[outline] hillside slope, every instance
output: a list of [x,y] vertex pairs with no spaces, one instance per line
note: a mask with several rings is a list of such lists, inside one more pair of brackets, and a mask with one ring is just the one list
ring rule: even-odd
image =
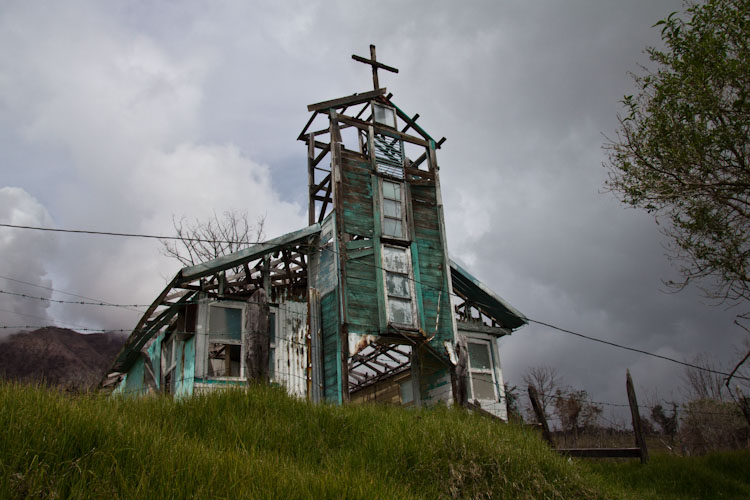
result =
[[314,405],[290,398],[279,388],[253,388],[247,392],[233,391],[176,402],[159,396],[137,400],[107,399],[94,395],[69,395],[48,389],[0,382],[0,499],[7,498],[228,498],[427,498],[557,498],[584,499],[605,497],[587,484],[577,465],[551,453],[536,434],[459,411],[442,408],[419,411],[391,407]]
[[16,380],[43,380],[52,385],[80,388],[87,388],[97,384],[119,351],[126,337],[122,335],[109,333],[81,334],[72,330],[52,327],[48,327],[29,332],[24,332],[12,335],[0,344],[0,377]]

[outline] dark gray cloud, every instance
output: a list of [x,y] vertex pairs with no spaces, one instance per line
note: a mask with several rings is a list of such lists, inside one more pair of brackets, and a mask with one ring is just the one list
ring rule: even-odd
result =
[[[269,237],[305,224],[305,147],[294,140],[307,119],[306,104],[369,89],[369,68],[350,60],[351,53],[367,54],[369,43],[377,43],[379,58],[402,71],[380,77],[406,113],[421,113],[420,123],[435,136],[449,138],[439,155],[450,250],[477,276],[530,317],[680,359],[708,350],[727,364],[742,336],[731,324],[734,313],[704,304],[695,290],[666,295],[660,280],[672,276],[658,228],[650,216],[625,208],[603,191],[604,134],[613,135],[620,96],[633,91],[628,73],[648,62],[642,49],[659,41],[655,21],[682,7],[680,0],[657,2],[390,2],[285,2],[159,3],[124,2],[115,7],[94,2],[70,2],[51,13],[24,2],[10,2],[0,22],[0,136],[3,182],[33,194],[61,226],[168,233],[172,214],[194,217],[231,208],[247,209],[253,215],[269,214]],[[530,325],[501,341],[506,378],[517,384],[528,365],[546,364],[558,367],[568,382],[586,389],[600,399],[624,401],[623,372],[631,367],[637,383],[667,398],[677,390],[681,368]],[[115,302],[149,302],[176,266],[158,257],[158,246],[148,242],[67,237],[57,257],[44,265],[56,286]],[[132,312],[51,308],[57,320],[117,328],[133,324]]]

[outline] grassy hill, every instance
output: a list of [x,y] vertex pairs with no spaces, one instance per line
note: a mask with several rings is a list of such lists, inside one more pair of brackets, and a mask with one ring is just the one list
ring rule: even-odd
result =
[[[254,388],[246,392],[234,391],[176,402],[160,397],[135,400],[107,399],[94,395],[69,395],[50,389],[8,383],[0,384],[0,498],[166,498],[286,498],[561,498],[570,499],[609,498],[660,498],[675,491],[655,491],[650,483],[635,489],[618,479],[617,467],[625,467],[634,482],[643,471],[658,473],[658,466],[645,468],[633,463],[599,465],[569,461],[550,452],[536,433],[447,408],[417,411],[389,407],[313,405],[290,398],[279,388]],[[727,487],[725,498],[746,497],[750,492],[748,478]],[[750,454],[733,454],[729,460],[742,470],[750,470]]]

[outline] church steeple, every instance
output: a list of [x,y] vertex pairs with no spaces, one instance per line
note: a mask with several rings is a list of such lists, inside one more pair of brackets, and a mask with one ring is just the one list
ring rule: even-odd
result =
[[[368,364],[361,364],[361,353],[376,348],[410,352],[412,370],[422,369],[422,374],[413,376],[415,395],[431,389],[420,387],[427,375],[446,370],[448,355],[445,343],[455,341],[455,326],[451,311],[451,276],[445,235],[436,151],[445,139],[437,142],[416,123],[417,115],[409,116],[392,101],[392,97],[378,82],[378,69],[397,73],[398,69],[377,61],[375,47],[371,45],[369,59],[354,55],[352,59],[372,66],[373,90],[310,105],[308,109],[313,114],[298,138],[308,145],[309,221],[323,224],[322,233],[331,235],[331,248],[322,247],[318,257],[323,268],[329,260],[337,278],[321,288],[323,307],[324,338],[328,334],[329,343],[322,349],[332,364],[335,355],[337,379],[343,381],[335,387],[328,385],[325,396],[334,400],[346,400],[348,392],[356,389],[368,380]],[[335,301],[335,309],[326,301]]]

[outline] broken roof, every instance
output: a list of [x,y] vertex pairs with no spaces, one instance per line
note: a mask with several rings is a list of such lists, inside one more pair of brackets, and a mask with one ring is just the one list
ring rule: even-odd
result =
[[516,329],[528,323],[528,319],[520,312],[454,261],[450,260],[453,291],[461,296],[497,320],[505,328],[512,330]]

